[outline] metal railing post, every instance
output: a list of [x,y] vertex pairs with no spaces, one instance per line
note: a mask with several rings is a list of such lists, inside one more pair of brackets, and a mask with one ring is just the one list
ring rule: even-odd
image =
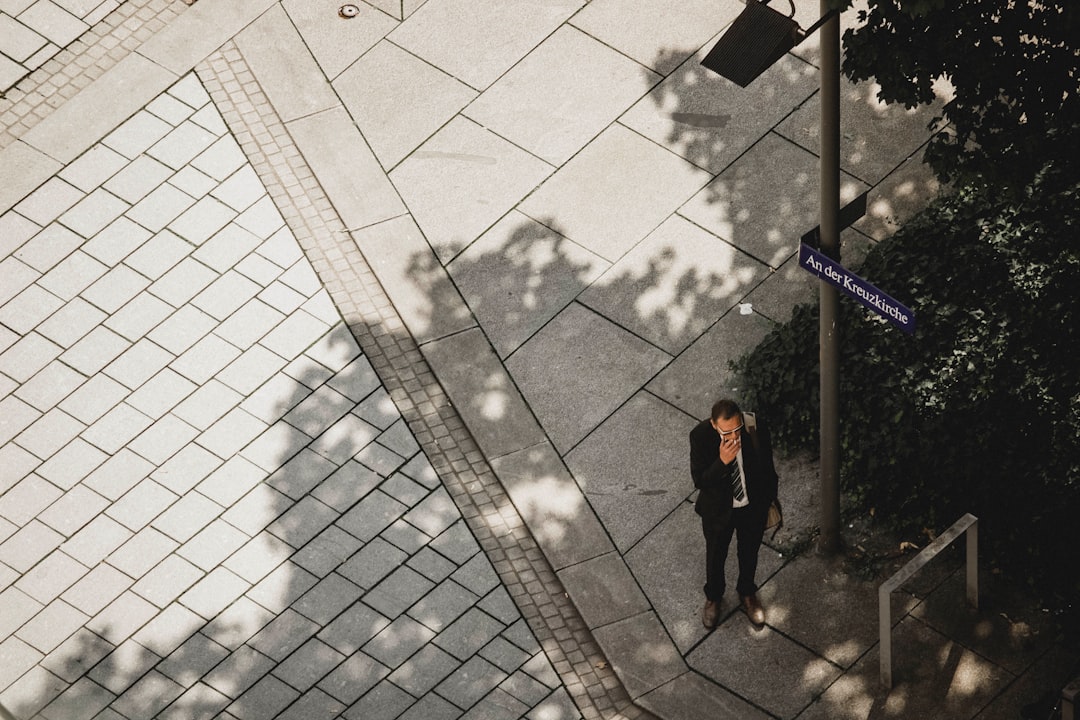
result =
[[978,542],[977,533],[978,519],[968,512],[920,552],[902,568],[879,586],[879,634],[880,676],[881,684],[887,689],[892,689],[891,593],[898,588],[962,534],[966,535],[966,598],[977,609],[979,604],[978,581]]

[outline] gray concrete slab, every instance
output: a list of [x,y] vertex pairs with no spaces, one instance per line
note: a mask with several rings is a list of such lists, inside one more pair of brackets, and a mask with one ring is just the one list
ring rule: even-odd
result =
[[915,214],[925,206],[929,199],[946,193],[948,188],[940,184],[932,172],[922,161],[922,152],[917,152],[876,185],[869,197],[866,215],[854,224],[854,228],[876,240],[881,240],[890,236]]
[[683,674],[638,699],[639,704],[661,718],[679,718],[683,720],[706,720],[729,719],[764,720],[770,716],[733,693],[699,674],[692,671]]
[[403,216],[351,233],[354,240],[392,300],[395,308],[414,337],[421,343],[475,326],[474,319],[417,226],[410,216]]
[[1052,643],[1052,629],[1045,614],[1024,610],[1024,600],[1015,589],[1002,586],[984,572],[980,584],[980,607],[976,609],[970,606],[966,599],[966,580],[963,568],[957,568],[910,612],[932,628],[944,634],[1012,673],[1020,675],[1038,658],[1046,653]]
[[380,42],[334,79],[333,85],[373,151],[385,168],[393,168],[431,136],[451,118],[478,95],[475,90],[388,41]]
[[445,0],[425,4],[388,37],[395,43],[476,89],[484,89],[516,63],[583,5],[582,0],[552,0],[540,4],[516,1],[486,8],[478,15],[478,8],[465,0]]
[[556,570],[585,561],[611,551],[613,547],[607,534],[554,448],[546,443],[492,460],[492,466],[515,506],[548,559]]
[[[616,261],[708,182],[710,175],[620,124],[616,123],[609,127],[519,205],[519,209],[531,218],[545,223],[589,250],[612,262]],[[657,187],[651,180],[658,176],[666,177],[666,182]],[[611,167],[618,165],[620,172],[612,174]]]
[[485,455],[494,459],[534,445],[544,440],[543,431],[532,415],[514,384],[480,329],[474,328],[432,342],[422,346],[423,353]]
[[[658,0],[635,2],[628,0],[593,0],[571,18],[570,23],[656,72],[666,76],[678,65],[735,18],[740,8],[733,4],[718,7],[713,3],[696,0],[681,5],[679,13],[671,13],[668,5]],[[626,22],[629,17],[635,18],[633,22]]]
[[887,693],[880,685],[878,652],[871,650],[854,667],[835,682],[800,716],[812,720],[825,719],[865,719],[883,716],[906,717],[973,718],[997,694],[1013,681],[1014,676],[958,643],[933,630],[914,618],[908,616],[893,631],[893,689]]
[[322,111],[338,105],[338,100],[286,11],[279,5],[273,5],[234,37],[234,41],[281,118],[287,123],[294,119]]
[[299,118],[287,125],[305,159],[318,175],[327,195],[347,227],[353,229],[367,227],[400,215],[406,209],[395,189],[388,181],[377,161],[344,109],[336,106],[325,111]]
[[[731,243],[741,250],[772,267],[779,267],[798,247],[799,238],[817,224],[818,202],[818,164],[817,157],[773,133],[764,136],[706,187],[680,208],[680,214]],[[849,202],[868,186],[843,172],[841,178],[841,203]]]
[[[767,607],[769,624],[837,666],[848,669],[878,641],[878,609],[877,582],[860,578],[844,570],[836,560],[831,561],[816,555],[807,555],[795,559],[783,567],[760,591],[761,602]],[[912,609],[919,601],[902,593],[894,593],[892,599],[892,617],[901,617]]]
[[[840,97],[841,166],[842,170],[870,185],[875,185],[918,150],[926,141],[930,134],[928,126],[932,119],[941,114],[942,101],[911,109],[887,105],[876,98],[879,88],[874,82],[851,83],[845,79],[841,84]],[[819,150],[820,118],[820,102],[808,102],[777,125],[775,131],[816,154]]]
[[353,18],[343,19],[337,14],[341,4],[334,0],[285,0],[282,5],[327,78],[333,80],[399,24],[367,3],[358,4],[359,13]]
[[673,215],[633,248],[584,291],[579,297],[580,302],[673,355],[680,353],[765,278],[768,268],[760,262],[678,215]]
[[0,150],[0,161],[6,169],[5,174],[5,181],[0,189],[0,212],[5,212],[16,204],[56,173],[63,165],[40,150],[20,140]]
[[605,554],[558,571],[558,575],[589,627],[597,628],[624,620],[648,610],[649,604],[620,555],[616,551]]
[[702,50],[689,58],[651,92],[636,103],[621,119],[623,123],[698,166],[716,174],[720,172],[762,137],[778,122],[804,103],[816,90],[818,73],[814,67],[791,55],[786,55],[747,88],[741,88],[700,65],[701,61],[712,45],[711,40]]
[[139,47],[138,51],[140,55],[169,70],[178,77],[186,73],[275,4],[269,0],[203,0],[200,4],[193,6]]
[[553,165],[561,165],[598,134],[645,92],[659,81],[660,77],[595,39],[564,24],[463,110],[463,114],[527,150]]
[[789,719],[796,716],[842,675],[840,669],[771,628],[755,629],[742,613],[736,613],[724,622],[688,655],[690,666],[725,687],[735,689],[741,696],[775,716]]
[[[677,647],[686,655],[708,634],[701,622],[700,612],[704,603],[705,561],[700,517],[694,512],[692,503],[687,502],[679,506],[625,556],[627,563]],[[759,562],[756,580],[759,585],[766,585],[786,561],[781,554],[767,547],[762,547],[759,553]],[[740,614],[736,594],[730,590],[720,604],[721,619]],[[724,568],[730,589],[738,576],[738,565],[733,542]]]
[[[572,304],[510,357],[506,366],[556,448],[565,454],[637,390],[641,385],[668,361],[666,354],[578,304]],[[577,407],[574,414],[565,413],[565,407]]]
[[530,155],[472,121],[457,115],[389,174],[390,178],[441,261],[445,264],[471,243],[546,178],[553,170],[548,164]]
[[688,482],[686,437],[696,421],[648,393],[638,392],[566,456],[566,462],[589,502],[611,535],[616,547],[625,554],[688,496],[693,489]]
[[512,210],[447,265],[447,270],[501,358],[508,356],[575,298],[609,266],[608,262],[564,237],[550,227]]
[[613,667],[632,698],[636,699],[664,685],[689,671],[685,661],[654,612],[645,612],[596,629],[595,636],[609,658],[613,658]]
[[774,327],[773,323],[762,315],[751,311],[745,314],[736,307],[724,316],[646,385],[646,389],[695,417],[702,419],[707,418],[712,404],[717,398],[725,396],[740,397],[739,382],[729,368],[729,362],[736,360],[749,348],[753,347]]

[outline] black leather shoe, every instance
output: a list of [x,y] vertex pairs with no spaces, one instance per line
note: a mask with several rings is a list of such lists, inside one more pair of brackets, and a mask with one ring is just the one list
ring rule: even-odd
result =
[[756,595],[756,594],[742,597],[742,605],[745,612],[752,624],[759,628],[765,625],[766,619],[765,612]]
[[706,629],[711,630],[717,627],[719,615],[719,605],[716,601],[707,600],[702,610],[702,614],[701,618],[703,624]]

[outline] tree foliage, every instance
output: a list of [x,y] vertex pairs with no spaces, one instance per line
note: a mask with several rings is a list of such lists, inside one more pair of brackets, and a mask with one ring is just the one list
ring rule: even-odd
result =
[[[937,134],[928,149],[927,159],[942,179],[965,182],[975,178],[1007,188],[1023,188],[1052,155],[1070,152],[1080,134],[1080,47],[1080,4],[1073,0],[867,0],[867,7],[858,12],[859,26],[844,33],[843,73],[855,82],[874,78],[880,86],[880,99],[912,107],[934,101],[934,83],[941,78],[949,81],[956,92],[941,111],[950,132]],[[844,7],[853,0],[839,0]]]
[[[968,186],[939,201],[869,253],[859,273],[913,308],[919,325],[912,338],[852,302],[841,300],[841,478],[847,499],[897,526],[943,528],[968,511],[981,518],[989,553],[1008,573],[1038,585],[1043,598],[1057,597],[1062,605],[1080,601],[1080,580],[1072,570],[1080,559],[1080,400],[1080,255],[1073,231],[1080,219],[1080,178],[1074,166],[1049,165],[1013,199],[983,185]],[[799,306],[792,317],[735,366],[747,391],[746,402],[770,416],[779,445],[816,449],[818,410],[817,304]]]

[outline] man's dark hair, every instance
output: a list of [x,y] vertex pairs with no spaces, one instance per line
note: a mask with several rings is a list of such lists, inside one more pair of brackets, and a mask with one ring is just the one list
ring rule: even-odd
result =
[[741,414],[741,410],[734,400],[727,398],[723,398],[714,403],[711,410],[711,420],[716,421],[722,419],[728,419]]

